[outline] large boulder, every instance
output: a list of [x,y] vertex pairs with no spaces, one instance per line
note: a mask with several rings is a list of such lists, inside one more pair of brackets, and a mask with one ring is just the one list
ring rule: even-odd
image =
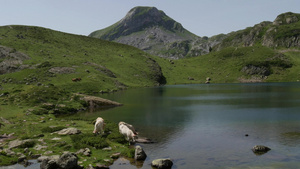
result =
[[171,159],[155,159],[157,160],[153,160],[151,164],[151,166],[156,168],[159,169],[170,169],[173,165],[173,163]]
[[42,169],[78,169],[83,168],[78,165],[78,157],[73,153],[68,153],[70,152],[62,154],[59,158],[50,158],[52,157],[45,158],[43,159],[41,164],[40,167]]
[[145,160],[147,157],[147,156],[142,147],[140,146],[136,146],[135,149],[135,157],[134,155],[135,160],[139,160],[137,161],[141,160]]

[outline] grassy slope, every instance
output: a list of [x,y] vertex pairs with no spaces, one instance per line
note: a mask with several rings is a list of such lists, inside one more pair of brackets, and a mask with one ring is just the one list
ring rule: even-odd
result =
[[[47,83],[52,83],[59,86],[67,86],[67,89],[75,92],[97,92],[101,90],[118,89],[119,85],[114,85],[119,82],[132,87],[139,86],[152,86],[156,83],[152,78],[154,72],[148,67],[151,67],[151,62],[149,65],[149,55],[135,48],[128,46],[87,37],[68,34],[54,31],[47,29],[36,27],[13,26],[11,27],[0,27],[0,34],[2,37],[0,44],[1,45],[13,48],[28,55],[32,58],[24,63],[30,65],[34,65],[45,62],[49,62],[50,66],[36,70],[27,70],[16,73],[4,75],[0,78],[7,77],[14,77],[18,80],[21,80],[31,74],[36,74],[41,81]],[[54,77],[47,76],[48,70],[54,67],[70,67],[75,69],[75,73],[71,74],[58,74]],[[113,72],[117,78],[110,77],[99,71],[97,66],[84,63],[92,63],[103,66]],[[71,82],[71,78],[81,77],[82,81],[78,83]],[[22,35],[22,39],[17,38],[18,35]],[[86,69],[91,72],[87,74]]]
[[[129,46],[87,37],[68,34],[38,27],[16,26],[0,27],[0,45],[11,48],[15,51],[19,51],[28,55],[31,59],[24,61],[24,63],[31,66],[31,69],[26,69],[13,73],[0,75],[1,86],[0,87],[0,94],[8,92],[10,95],[0,97],[0,116],[10,121],[13,124],[6,124],[0,130],[0,134],[8,133],[15,133],[14,136],[21,138],[31,138],[35,135],[44,134],[43,140],[48,143],[48,150],[54,151],[50,154],[62,154],[60,153],[67,150],[73,152],[77,151],[69,136],[62,136],[62,140],[58,142],[66,141],[66,143],[60,146],[54,146],[58,143],[50,139],[58,136],[43,132],[42,128],[49,126],[75,127],[81,130],[83,134],[91,133],[93,129],[92,119],[59,120],[52,114],[53,109],[44,108],[43,103],[49,103],[65,112],[83,106],[71,94],[77,92],[92,94],[95,92],[117,90],[122,89],[125,85],[129,87],[140,87],[158,85],[154,79],[156,75],[155,68],[155,64],[149,55],[138,49]],[[128,147],[113,141],[110,137],[107,141],[111,147],[115,147],[109,152],[94,148],[92,157],[83,157],[79,160],[87,159],[84,165],[99,163],[106,163],[102,160],[108,157],[115,152],[121,152],[125,155],[128,155]],[[68,74],[55,74],[49,73],[49,69],[56,67],[64,67],[73,68],[76,72]],[[16,162],[17,157],[10,157],[1,152],[0,165],[7,165]],[[104,67],[111,71],[115,77],[108,75],[106,71],[100,72]],[[34,154],[41,153],[47,150],[39,151],[29,148]],[[80,82],[74,82],[70,79],[78,77],[82,79]],[[13,149],[17,152],[23,152],[23,148]],[[118,133],[116,124],[112,128]],[[68,109],[58,106],[65,105]],[[93,139],[94,135],[87,135]],[[32,82],[28,79],[37,79]],[[38,142],[35,144],[43,144]],[[38,86],[39,83],[43,85]]]
[[[250,79],[253,77],[240,71],[245,66],[251,64],[256,64],[256,65],[268,63],[270,65],[270,69],[272,73],[264,82],[292,82],[300,80],[300,51],[297,50],[293,51],[287,51],[283,52],[284,56],[289,62],[294,65],[290,68],[283,68],[279,66],[272,62],[271,63],[267,62],[270,58],[274,58],[274,56],[278,55],[280,51],[274,50],[270,48],[259,46],[252,47],[232,47],[226,48],[221,51],[217,52],[213,52],[209,54],[197,57],[177,60],[173,61],[173,64],[165,60],[160,62],[161,66],[162,66],[164,75],[167,77],[167,84],[198,83],[204,83],[209,76],[212,80],[211,83],[236,83],[240,82],[240,79]],[[193,80],[189,80],[189,76],[195,79]]]

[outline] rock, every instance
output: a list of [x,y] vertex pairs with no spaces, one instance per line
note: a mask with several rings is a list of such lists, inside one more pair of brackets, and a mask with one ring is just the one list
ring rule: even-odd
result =
[[43,146],[39,144],[34,147],[35,150],[39,150],[48,148],[48,146]]
[[134,140],[138,143],[142,143],[147,144],[154,143],[154,141],[152,141],[152,140],[148,138],[139,137]]
[[21,163],[25,161],[26,160],[26,156],[24,155],[22,155],[22,156],[18,158],[18,163]]
[[91,154],[91,150],[88,148],[84,148],[86,149],[81,149],[74,154],[82,154],[86,156],[90,156]]
[[4,151],[6,154],[6,155],[10,156],[14,156],[16,153],[13,151],[9,149],[4,149]]
[[63,129],[59,131],[53,133],[56,133],[60,135],[70,135],[79,134],[82,132],[76,128],[65,128],[67,129]]
[[99,164],[95,164],[97,165],[93,168],[98,169],[109,169],[109,167],[104,165]]
[[59,167],[60,165],[60,168],[67,169],[73,169],[78,168],[78,163],[77,165],[78,159],[78,158],[75,154],[71,153],[65,153],[58,159],[57,163]]
[[252,149],[253,152],[257,155],[261,155],[266,153],[270,150],[272,150],[270,148],[262,145],[255,145]]
[[9,149],[16,148],[22,146],[28,142],[33,141],[31,139],[23,140],[17,140],[19,139],[11,141],[10,141],[8,145]]
[[[45,157],[42,160],[42,162],[40,166],[41,169],[77,169],[82,168],[77,164],[78,162],[78,157],[73,153],[63,153],[58,159],[57,156]],[[38,159],[39,160],[41,157]]]
[[159,169],[170,169],[172,167],[173,163],[171,159],[155,159],[157,160],[153,160],[151,164],[151,166]]
[[42,156],[39,154],[33,154],[29,156],[33,159],[36,159]]
[[140,160],[144,160],[148,157],[147,156],[142,147],[140,146],[136,146],[135,149],[135,154],[134,159],[139,161]]
[[115,153],[110,156],[112,159],[118,159],[120,157],[121,153]]
[[45,155],[52,154],[54,152],[52,151],[48,151],[44,152]]
[[53,137],[55,138],[53,138],[50,140],[56,141],[61,140],[61,138]]
[[110,147],[106,147],[101,150],[105,151],[111,151],[113,149]]

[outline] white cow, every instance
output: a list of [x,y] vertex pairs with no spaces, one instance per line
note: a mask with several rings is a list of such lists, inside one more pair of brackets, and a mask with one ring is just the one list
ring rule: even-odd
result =
[[132,125],[121,121],[120,123],[119,121],[119,125],[122,124],[126,125],[131,131],[132,129],[132,132],[136,135],[138,135],[138,133]]
[[96,119],[96,121],[93,133],[97,133],[104,134],[104,128],[105,124],[103,118],[99,117]]
[[128,128],[124,123],[120,122],[119,125],[119,131],[124,137],[125,135],[125,138],[128,142],[129,140],[129,146],[131,141],[132,142],[134,143],[135,141],[134,137],[136,136],[133,132],[133,131]]

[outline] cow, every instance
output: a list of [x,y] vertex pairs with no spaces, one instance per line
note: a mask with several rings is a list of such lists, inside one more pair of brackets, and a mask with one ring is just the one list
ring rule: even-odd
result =
[[81,81],[81,78],[73,78],[72,81],[74,82]]
[[96,123],[95,124],[93,133],[98,134],[96,133],[104,134],[104,128],[105,126],[104,119],[100,117],[99,116],[96,120]]
[[134,144],[135,140],[134,137],[136,136],[133,132],[133,131],[128,128],[124,123],[125,122],[120,122],[119,125],[119,132],[124,136],[127,141],[129,141],[129,146],[132,141]]
[[120,124],[118,125],[122,124],[126,125],[131,131],[132,129],[132,132],[136,135],[138,135],[138,133],[132,125],[124,122],[122,121],[118,123]]

